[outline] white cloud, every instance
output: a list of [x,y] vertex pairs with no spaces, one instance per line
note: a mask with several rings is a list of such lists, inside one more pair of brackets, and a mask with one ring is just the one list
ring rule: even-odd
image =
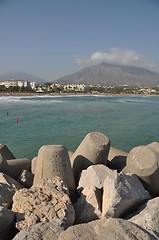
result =
[[135,66],[148,68],[153,70],[155,69],[155,65],[152,63],[146,60],[141,55],[137,53],[133,50],[129,49],[129,50],[114,48],[112,48],[110,52],[95,52],[89,57],[88,58],[76,57],[76,63],[81,64],[89,65],[102,63],[103,62],[111,64],[124,65]]

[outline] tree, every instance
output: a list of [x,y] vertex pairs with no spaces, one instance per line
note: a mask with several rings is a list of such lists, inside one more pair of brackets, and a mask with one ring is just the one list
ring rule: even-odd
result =
[[20,87],[18,86],[9,86],[8,88],[8,92],[19,92],[20,91]]
[[0,92],[5,92],[6,90],[6,86],[4,85],[0,85]]

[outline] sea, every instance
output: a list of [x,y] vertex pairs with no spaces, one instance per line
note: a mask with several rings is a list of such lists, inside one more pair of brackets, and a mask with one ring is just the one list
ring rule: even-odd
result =
[[112,146],[122,150],[128,152],[134,147],[148,144],[154,141],[159,141],[159,96],[116,96],[94,95],[71,95],[63,96],[59,95],[55,96],[47,95],[41,96],[4,96],[0,97],[0,143],[6,145],[17,158],[27,158],[31,159],[37,155],[40,148],[44,145],[63,145],[70,151],[74,151],[78,146],[86,135],[91,132],[100,132],[106,135],[110,140]]

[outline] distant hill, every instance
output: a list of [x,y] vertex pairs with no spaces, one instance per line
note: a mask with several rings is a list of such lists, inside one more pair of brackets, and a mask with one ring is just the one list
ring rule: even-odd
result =
[[87,85],[91,84],[95,84],[108,85],[108,84],[115,85],[119,85],[140,86],[155,86],[159,85],[159,73],[151,71],[147,69],[133,66],[125,66],[121,65],[121,66],[103,63],[100,64],[87,67],[73,74],[62,77],[54,81],[54,83],[65,84],[73,84],[83,83]]
[[46,80],[39,78],[30,74],[25,73],[21,72],[14,72],[16,73],[12,73],[4,74],[0,75],[0,81],[12,79],[19,80],[27,80],[33,82],[41,83],[42,82],[46,82]]

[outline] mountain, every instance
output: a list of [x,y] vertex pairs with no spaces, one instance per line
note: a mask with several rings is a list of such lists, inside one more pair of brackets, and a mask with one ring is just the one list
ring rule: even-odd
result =
[[132,66],[114,65],[110,64],[102,63],[100,64],[91,66],[84,68],[81,70],[73,74],[62,77],[54,81],[54,83],[65,84],[74,84],[83,83],[87,85],[91,84],[112,85],[119,85],[140,86],[158,86],[159,84],[159,73],[143,68]]
[[16,73],[12,73],[4,74],[0,75],[0,81],[12,79],[19,80],[26,80],[32,82],[37,82],[39,83],[46,82],[46,80],[39,78],[30,74],[25,73],[21,72],[14,72]]

